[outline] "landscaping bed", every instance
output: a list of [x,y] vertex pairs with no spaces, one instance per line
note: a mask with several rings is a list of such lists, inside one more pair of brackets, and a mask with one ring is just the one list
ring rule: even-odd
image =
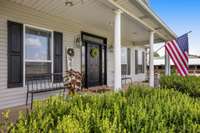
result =
[[16,124],[9,127],[11,132],[23,133],[30,132],[56,132],[61,133],[65,132],[70,133],[94,133],[104,133],[141,132],[151,133],[152,132],[200,132],[200,101],[197,99],[173,90],[152,89],[142,86],[138,86],[136,87],[130,87],[126,92],[109,92],[102,94],[91,95],[91,94],[78,95],[71,97],[51,97],[44,102],[38,101],[34,103],[34,110],[27,115],[21,115]]

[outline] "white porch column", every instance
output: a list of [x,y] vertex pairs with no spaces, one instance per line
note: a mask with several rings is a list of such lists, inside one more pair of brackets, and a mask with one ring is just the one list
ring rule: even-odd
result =
[[149,57],[149,85],[150,87],[154,87],[154,47],[153,49],[154,41],[154,31],[153,31],[151,32],[150,33],[150,42],[149,46],[150,44]]
[[114,88],[116,92],[118,90],[121,89],[122,85],[121,87],[121,13],[123,13],[119,10],[116,10],[115,13],[115,19],[114,34]]
[[170,62],[170,58],[167,52],[165,50],[165,75],[168,76],[166,75],[171,75],[171,71]]

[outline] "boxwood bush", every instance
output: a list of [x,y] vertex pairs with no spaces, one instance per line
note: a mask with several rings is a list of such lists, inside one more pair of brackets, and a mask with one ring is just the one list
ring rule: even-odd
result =
[[200,77],[193,76],[189,76],[185,77],[178,76],[174,74],[175,75],[169,76],[161,76],[160,82],[161,88],[172,88],[183,93],[186,93],[190,95],[190,96],[199,97],[200,97]]
[[10,132],[23,133],[28,133],[26,132],[35,133],[47,132],[64,133],[110,133],[143,132],[147,133],[160,132],[200,132],[200,102],[199,100],[173,90],[151,89],[145,87],[141,87],[131,87],[125,92],[111,92],[103,94],[92,95],[92,94],[79,95],[71,97],[51,97],[45,101],[38,101],[34,103],[34,110],[27,115],[21,115],[17,122],[10,130]]

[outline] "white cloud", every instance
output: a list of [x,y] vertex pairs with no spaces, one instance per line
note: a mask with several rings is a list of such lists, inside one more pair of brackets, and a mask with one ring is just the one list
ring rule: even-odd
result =
[[26,38],[26,45],[32,47],[41,47],[42,45],[41,41],[39,41],[41,40],[37,38],[33,38],[29,37],[30,38]]

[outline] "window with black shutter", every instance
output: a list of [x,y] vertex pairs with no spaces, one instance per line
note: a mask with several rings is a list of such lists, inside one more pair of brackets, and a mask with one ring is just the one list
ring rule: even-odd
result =
[[[23,86],[23,79],[24,81],[23,75],[24,69],[25,71],[25,81],[28,76],[40,75],[50,73],[56,73],[56,75],[54,75],[54,82],[58,82],[62,80],[63,66],[63,34],[59,32],[53,32],[49,30],[45,30],[41,28],[41,29],[33,26],[27,25],[25,25],[25,30],[23,30],[24,25],[19,23],[8,21],[8,76],[8,88],[21,87]],[[23,39],[23,31],[25,31],[25,35],[25,39]],[[53,44],[52,42],[52,37],[54,40]],[[25,65],[25,68],[22,67]],[[25,56],[22,55],[25,54]],[[53,37],[51,36],[54,35]],[[24,52],[23,49],[25,50]]]
[[145,52],[140,52],[142,51],[135,50],[135,74],[137,74],[144,73],[145,67]]
[[124,48],[126,47],[122,48],[121,49],[121,71],[122,75],[131,75],[131,49],[129,48]]
[[63,65],[63,34],[59,32],[54,32],[54,73],[57,75],[54,75],[54,82],[58,82],[62,81]]
[[23,86],[23,24],[14,22],[8,21],[7,25],[8,27],[8,88],[21,87]]

